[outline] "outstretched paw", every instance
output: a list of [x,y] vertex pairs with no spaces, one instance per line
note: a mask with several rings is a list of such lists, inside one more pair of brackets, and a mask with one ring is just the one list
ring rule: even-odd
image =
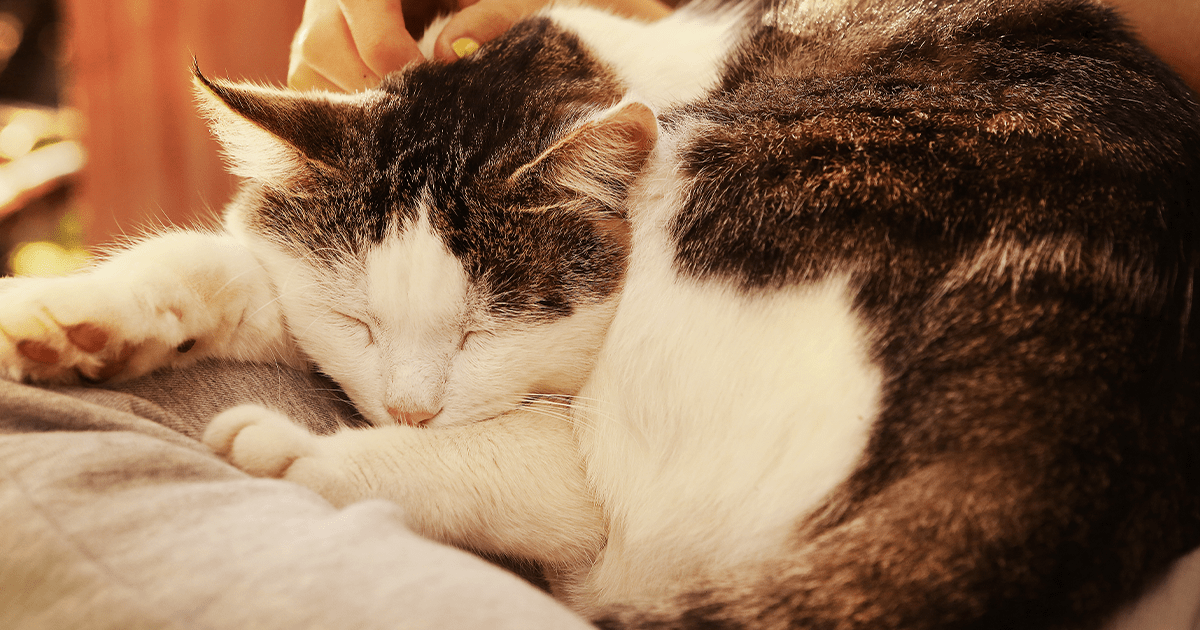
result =
[[0,298],[0,378],[26,382],[53,383],[102,382],[117,377],[137,376],[167,363],[171,354],[187,352],[195,342],[187,339],[178,310],[156,307],[124,287],[106,286],[86,276],[49,279],[5,279]]

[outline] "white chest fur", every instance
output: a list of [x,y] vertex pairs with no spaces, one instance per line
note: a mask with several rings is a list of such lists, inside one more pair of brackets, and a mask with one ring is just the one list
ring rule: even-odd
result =
[[577,431],[591,478],[611,520],[608,547],[585,584],[584,598],[596,603],[654,597],[656,589],[695,577],[702,557],[708,570],[769,557],[803,516],[852,471],[866,443],[877,408],[882,375],[869,359],[866,331],[852,309],[845,277],[832,277],[817,284],[750,295],[715,282],[703,282],[678,275],[665,225],[677,206],[673,194],[681,188],[671,175],[672,138],[664,138],[645,186],[635,196],[633,255],[622,300],[597,366],[576,407]]

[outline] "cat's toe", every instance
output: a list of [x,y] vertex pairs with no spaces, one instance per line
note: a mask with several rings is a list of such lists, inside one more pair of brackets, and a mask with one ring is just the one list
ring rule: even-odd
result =
[[297,459],[315,454],[315,437],[302,428],[294,424],[283,415],[257,405],[243,405],[221,413],[211,421],[202,438],[203,443],[238,468],[254,476],[276,478],[283,478]]
[[55,279],[24,279],[8,286],[0,306],[0,377],[16,381],[64,384],[105,381],[125,372],[136,347],[117,332],[119,322],[133,319],[107,303],[94,287],[89,287],[75,278]]
[[50,310],[39,304],[17,300],[11,300],[0,309],[0,367],[5,378],[18,381],[69,383],[84,379],[92,379],[102,374],[105,363],[92,353],[103,350],[108,337],[101,329],[87,324],[76,324],[65,326],[59,322]]
[[188,334],[182,323],[183,313],[168,299],[160,299],[157,292],[139,293],[120,283],[102,282],[85,275],[50,279],[6,279],[0,290],[0,378],[24,382],[59,384],[92,383],[135,377],[166,365],[176,363],[196,345],[196,339]]

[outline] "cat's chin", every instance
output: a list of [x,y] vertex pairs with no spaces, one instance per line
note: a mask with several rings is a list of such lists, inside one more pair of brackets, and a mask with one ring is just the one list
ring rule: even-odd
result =
[[515,407],[496,412],[458,413],[443,411],[419,425],[423,428],[442,428],[458,426],[462,426],[490,420],[509,412]]
[[467,425],[490,420],[514,410],[517,406],[497,411],[488,411],[461,413],[443,411],[434,416],[415,425],[411,425],[401,422],[385,413],[363,414],[374,427],[401,426],[411,426],[415,428],[442,428]]
[[571,396],[564,395],[540,395],[512,401],[498,401],[490,405],[482,405],[468,409],[445,408],[432,418],[422,423],[421,428],[442,428],[467,425],[494,420],[521,410],[530,411],[536,414],[550,417],[563,418],[568,415],[565,410]]

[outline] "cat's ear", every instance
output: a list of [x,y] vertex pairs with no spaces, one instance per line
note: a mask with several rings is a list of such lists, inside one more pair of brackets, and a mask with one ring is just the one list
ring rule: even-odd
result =
[[519,168],[508,180],[515,189],[531,192],[534,198],[544,196],[536,194],[538,189],[558,195],[565,194],[584,197],[599,202],[607,211],[615,211],[622,205],[628,189],[644,165],[657,140],[657,123],[654,113],[644,103],[632,102],[614,108],[597,119],[591,120],[575,128],[529,163]]
[[300,92],[207,78],[194,66],[194,81],[200,106],[231,163],[231,171],[243,177],[284,185],[306,179],[317,173],[336,171],[352,149],[346,129],[361,116],[362,104],[351,98],[312,92]]

